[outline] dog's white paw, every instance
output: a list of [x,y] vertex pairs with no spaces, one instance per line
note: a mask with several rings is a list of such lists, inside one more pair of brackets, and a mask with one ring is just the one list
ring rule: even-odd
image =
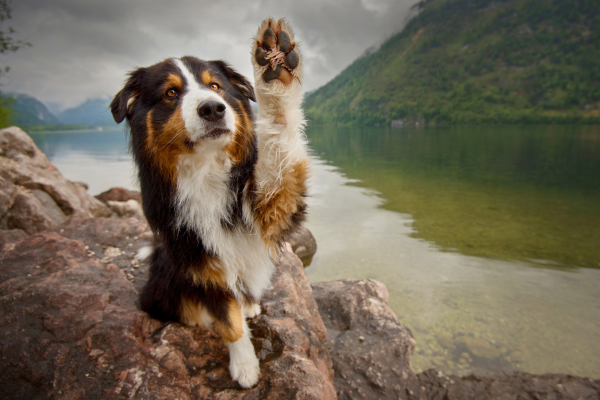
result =
[[261,308],[259,304],[256,303],[249,306],[245,306],[244,309],[244,314],[246,318],[250,318],[251,319],[261,314]]
[[258,381],[260,374],[260,369],[258,359],[254,356],[254,360],[250,360],[246,362],[242,363],[230,363],[230,372],[232,379],[238,382],[242,388],[250,388],[256,385]]
[[255,354],[253,346],[247,333],[243,337],[236,342],[228,343],[228,347],[230,352],[230,364],[229,368],[232,379],[236,381],[244,388],[249,388],[254,386],[257,384],[260,374],[260,369],[259,362]]

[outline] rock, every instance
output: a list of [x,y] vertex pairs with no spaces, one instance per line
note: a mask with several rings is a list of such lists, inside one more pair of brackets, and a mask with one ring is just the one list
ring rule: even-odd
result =
[[286,240],[291,244],[293,252],[300,258],[305,266],[310,265],[313,256],[316,252],[317,248],[316,240],[312,234],[306,227],[300,226],[300,228],[291,236]]
[[0,229],[20,229],[30,234],[41,231],[61,223],[67,218],[95,217],[109,217],[111,213],[110,209],[101,202],[90,196],[83,187],[64,178],[48,160],[27,134],[17,127],[11,127],[0,130]]
[[600,398],[600,380],[576,377],[562,374],[556,374],[534,375],[522,372],[514,371],[486,376],[471,375],[466,377],[446,376],[440,372],[432,369],[417,375],[422,388],[421,399],[446,400],[487,399],[552,399],[561,400],[594,399]]
[[114,187],[94,197],[106,204],[110,201],[121,202],[125,202],[129,200],[134,200],[139,203],[141,203],[141,195],[139,191],[128,190],[120,187]]
[[145,217],[140,203],[135,200],[131,199],[126,201],[107,201],[106,203],[116,215],[119,218],[129,218],[133,217],[139,219],[145,219]]
[[8,212],[0,222],[0,228],[5,229],[19,229],[24,231],[29,234],[45,230],[53,225],[52,216],[46,215],[44,207],[37,197],[25,188],[20,187],[17,192],[14,198],[12,206]]
[[420,399],[420,386],[416,376],[410,367],[410,357],[416,344],[410,331],[400,323],[388,304],[389,295],[384,284],[373,280],[349,280],[316,283],[312,285],[313,293],[328,334],[325,343],[331,355],[335,372],[334,383],[339,399]]
[[20,229],[24,231],[28,234],[39,232],[64,222],[67,218],[51,197],[45,192],[37,189],[29,190],[23,187],[19,186],[12,203],[11,207],[0,222],[0,228],[5,229]]
[[28,236],[26,232],[20,229],[14,229],[10,230],[0,230],[0,248],[5,244],[14,242],[22,238],[23,237]]
[[475,356],[487,359],[494,359],[500,357],[501,355],[500,351],[491,343],[487,340],[481,338],[477,338],[468,336],[464,336],[460,340],[471,354]]
[[243,391],[229,376],[228,351],[214,330],[171,323],[163,324],[137,309],[137,290],[147,277],[139,266],[134,282],[129,282],[125,273],[133,269],[135,250],[153,237],[145,222],[132,218],[126,220],[95,218],[90,219],[70,219],[59,226],[5,245],[0,253],[0,393],[3,398],[60,398],[77,399],[100,398],[179,399],[276,399],[335,399],[331,359],[322,341],[325,331],[300,261],[294,254],[284,253],[273,280],[273,286],[262,301],[263,314],[248,322],[254,336],[252,340],[260,360],[262,375],[257,387]]

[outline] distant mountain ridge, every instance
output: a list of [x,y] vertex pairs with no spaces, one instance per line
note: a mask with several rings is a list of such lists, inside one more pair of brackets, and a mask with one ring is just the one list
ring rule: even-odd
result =
[[58,116],[61,122],[65,124],[98,126],[111,126],[116,125],[109,108],[110,103],[110,99],[96,98],[98,99],[89,99],[79,106],[62,111]]
[[13,115],[13,121],[18,124],[39,125],[49,125],[60,124],[60,120],[53,114],[52,114],[42,102],[31,96],[23,94],[14,93],[3,97],[10,97],[14,100],[11,105],[14,112]]
[[419,3],[420,13],[408,23],[404,30],[387,41],[376,52],[362,56],[329,83],[306,96],[305,111],[311,123],[326,125],[397,125],[420,122],[449,124],[468,123],[544,123],[567,122],[600,123],[600,0],[429,0]]
[[44,103],[32,96],[18,93],[10,93],[2,96],[12,98],[13,122],[18,125],[23,125],[41,127],[59,126],[63,127],[74,125],[81,127],[116,126],[116,124],[109,109],[110,100],[101,98],[87,100],[81,105],[62,111],[57,116],[50,112]]

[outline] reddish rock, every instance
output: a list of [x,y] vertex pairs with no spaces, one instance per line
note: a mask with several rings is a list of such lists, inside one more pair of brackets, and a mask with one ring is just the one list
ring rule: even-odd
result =
[[257,387],[245,391],[229,378],[227,350],[214,330],[187,327],[176,323],[162,324],[137,309],[137,287],[144,283],[144,273],[140,270],[132,286],[122,269],[132,262],[135,249],[152,236],[144,222],[135,220],[97,219],[72,219],[51,231],[35,234],[3,247],[0,258],[0,394],[5,398],[57,398],[80,399],[98,398],[183,399],[276,399],[285,398],[308,399],[335,399],[330,357],[322,341],[325,331],[300,261],[294,254],[284,253],[273,281],[273,287],[262,301],[263,314],[250,321],[254,345],[261,362],[261,378]]
[[139,191],[128,190],[120,187],[115,187],[106,191],[95,196],[94,197],[99,200],[106,204],[110,201],[121,202],[125,202],[129,200],[134,200],[139,203],[141,203],[141,195]]
[[0,248],[5,244],[14,242],[28,235],[27,234],[26,232],[20,229],[13,229],[11,230],[0,230]]
[[20,229],[28,233],[38,232],[61,223],[66,219],[72,217],[107,217],[111,215],[110,209],[101,202],[90,196],[82,186],[67,180],[52,165],[29,136],[18,127],[11,127],[0,130],[0,229]]
[[388,304],[389,294],[384,284],[373,280],[349,280],[316,283],[312,285],[314,296],[328,333],[326,345],[331,355],[335,372],[334,384],[339,399],[419,399],[421,389],[417,378],[410,366],[410,357],[416,344],[410,331],[400,323]]

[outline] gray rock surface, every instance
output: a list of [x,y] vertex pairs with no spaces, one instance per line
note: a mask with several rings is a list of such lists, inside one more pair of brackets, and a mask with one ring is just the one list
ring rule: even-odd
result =
[[328,333],[325,343],[330,352],[335,372],[334,383],[339,399],[420,399],[420,387],[417,377],[410,367],[410,357],[416,344],[410,331],[400,323],[388,304],[389,294],[384,284],[373,280],[347,280],[316,283],[312,285],[314,296]]
[[478,375],[472,375],[464,377],[446,376],[432,369],[419,374],[418,378],[422,387],[421,400],[472,400],[479,399],[518,400],[595,400],[600,399],[600,380],[577,377],[561,374],[554,374],[536,375],[515,371],[508,371],[504,373],[484,376]]
[[305,266],[310,265],[313,256],[316,252],[317,248],[317,244],[315,239],[311,232],[306,228],[302,226],[291,236],[286,240],[292,245],[292,250],[302,261]]
[[92,218],[88,219],[70,219],[61,226],[5,244],[0,252],[0,397],[24,399],[35,398],[94,399],[128,398],[149,399],[335,399],[331,359],[322,341],[325,331],[300,260],[290,252],[284,253],[269,291],[262,302],[263,313],[248,323],[253,332],[253,342],[261,363],[261,378],[257,387],[245,391],[229,378],[227,349],[215,331],[173,323],[163,324],[137,309],[137,288],[142,286],[146,277],[145,267],[135,259],[135,251],[153,236],[144,221]]

